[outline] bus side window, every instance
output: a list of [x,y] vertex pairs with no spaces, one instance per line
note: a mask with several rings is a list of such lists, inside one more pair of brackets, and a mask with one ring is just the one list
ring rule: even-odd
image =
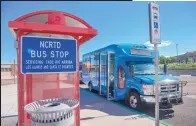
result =
[[126,78],[125,74],[125,71],[120,65],[118,68],[118,88],[122,89],[125,88],[125,76]]

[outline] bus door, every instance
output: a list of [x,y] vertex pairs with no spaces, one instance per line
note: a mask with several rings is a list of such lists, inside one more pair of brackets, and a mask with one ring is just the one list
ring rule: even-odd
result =
[[114,71],[115,73],[114,69],[115,71],[115,53],[113,52],[108,52],[107,59],[107,100],[113,100],[115,96],[114,84],[115,78]]
[[99,95],[106,94],[106,90],[107,80],[107,53],[105,52],[101,52],[100,54],[99,69],[100,67],[99,72]]

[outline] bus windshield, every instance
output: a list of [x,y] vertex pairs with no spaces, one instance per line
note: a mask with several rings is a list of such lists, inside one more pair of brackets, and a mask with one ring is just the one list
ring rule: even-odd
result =
[[[155,68],[154,64],[150,63],[151,64],[147,63],[149,64],[134,64],[133,66],[134,74],[137,75],[154,75],[155,73]],[[158,67],[158,74],[163,74],[163,73]]]

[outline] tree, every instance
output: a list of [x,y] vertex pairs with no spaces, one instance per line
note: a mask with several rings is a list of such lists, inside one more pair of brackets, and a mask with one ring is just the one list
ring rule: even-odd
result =
[[187,62],[184,60],[182,60],[182,63],[185,64]]
[[166,62],[167,64],[172,63],[172,61],[170,57],[168,58],[166,58]]
[[165,64],[166,63],[166,59],[168,59],[164,56],[160,56],[159,60],[160,64]]
[[175,63],[177,59],[176,57],[172,57],[170,58],[171,62],[171,63]]
[[187,57],[186,60],[186,65],[188,63],[192,63],[193,61],[194,60],[190,57]]

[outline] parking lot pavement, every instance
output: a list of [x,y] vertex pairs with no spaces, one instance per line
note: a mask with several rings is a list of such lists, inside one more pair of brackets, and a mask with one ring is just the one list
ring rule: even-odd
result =
[[1,125],[4,126],[15,126],[17,122],[18,109],[17,106],[18,105],[17,102],[17,85],[15,84],[10,84],[8,85],[2,85],[1,88]]
[[196,124],[196,99],[191,98],[187,97],[184,97],[184,104],[176,106],[173,107],[174,113],[174,117],[166,119],[163,120],[167,122],[173,124],[175,125],[173,126],[195,126]]
[[[173,106],[173,108],[169,110],[165,111],[166,110],[160,110],[160,120],[162,120],[166,122],[174,125],[175,126],[195,126],[196,122],[196,99],[185,97],[184,98],[184,103],[179,105]],[[144,113],[153,117],[155,117],[155,111],[154,106],[144,106],[140,111]]]
[[17,85],[15,84],[10,84],[12,85],[7,85],[1,86],[1,117],[3,116],[16,115],[18,114],[17,101]]
[[190,83],[195,83],[196,85],[196,76],[185,75],[181,75],[179,76],[175,76],[181,80],[186,81],[188,81]]
[[16,116],[12,117],[1,118],[1,126],[16,126],[17,120],[18,122],[18,117]]
[[179,79],[183,81],[187,81],[188,83],[187,84],[183,89],[183,91],[185,95],[185,97],[193,98],[196,99],[196,76],[187,76],[183,75],[185,76],[178,76]]
[[162,119],[165,121],[169,123],[174,124],[174,126],[195,126],[196,124],[196,76],[180,76],[177,78],[179,78],[184,81],[188,81],[188,84],[185,86],[183,91],[185,95],[183,98],[184,100],[184,104],[175,106],[173,108],[174,112],[174,116],[170,118],[166,119]]

